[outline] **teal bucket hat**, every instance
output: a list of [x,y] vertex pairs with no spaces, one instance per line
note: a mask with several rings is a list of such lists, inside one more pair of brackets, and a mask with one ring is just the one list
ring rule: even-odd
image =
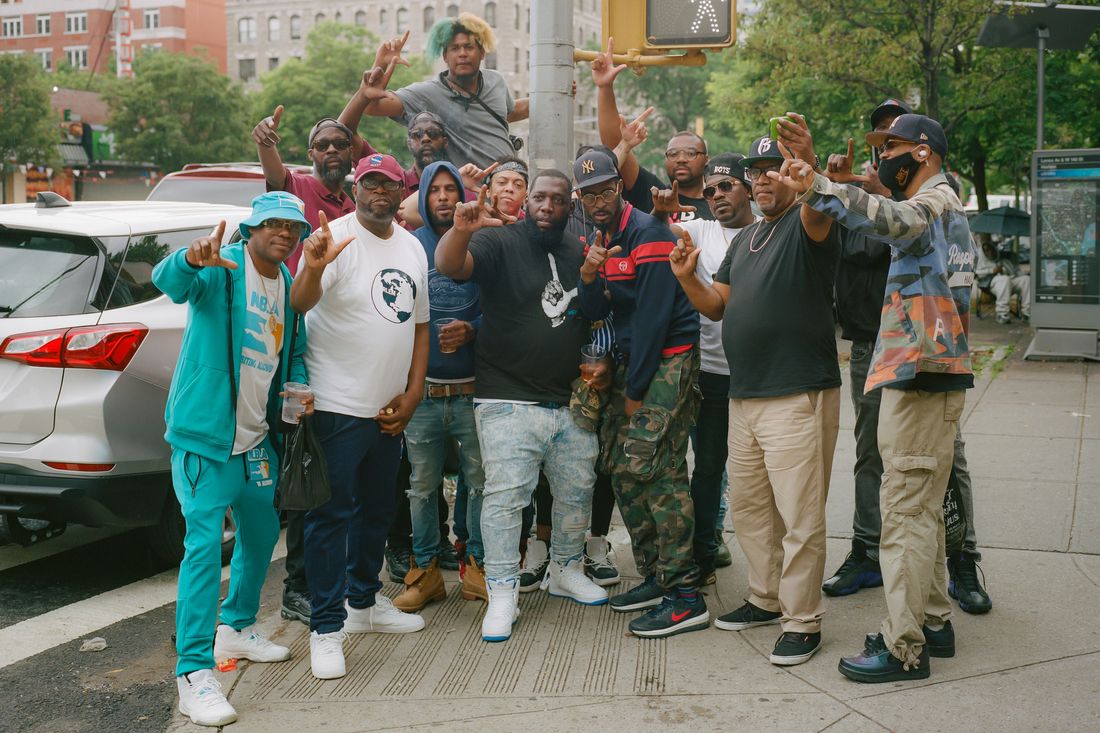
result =
[[303,227],[298,240],[303,241],[311,232],[311,227],[304,215],[304,202],[295,195],[282,191],[272,191],[256,196],[252,201],[252,215],[240,223],[239,228],[242,237],[246,239],[250,237],[250,228],[261,224],[270,219],[282,219],[301,222]]

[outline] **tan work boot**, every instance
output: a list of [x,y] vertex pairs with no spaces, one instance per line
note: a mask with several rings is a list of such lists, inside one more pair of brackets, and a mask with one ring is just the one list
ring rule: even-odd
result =
[[394,607],[401,611],[408,613],[414,613],[420,611],[428,602],[446,599],[446,591],[443,578],[438,565],[438,558],[434,558],[427,569],[418,568],[414,564],[405,577],[406,589],[393,600]]
[[462,597],[466,600],[472,600],[479,599],[488,602],[488,596],[483,568],[477,562],[471,554],[466,564],[466,570],[463,578],[462,589]]

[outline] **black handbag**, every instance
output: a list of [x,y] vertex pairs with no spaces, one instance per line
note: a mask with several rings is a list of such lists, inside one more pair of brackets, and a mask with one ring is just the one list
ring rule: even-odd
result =
[[320,442],[312,425],[312,415],[302,415],[299,423],[287,439],[279,481],[274,494],[274,505],[277,510],[308,511],[315,509],[330,500],[331,492],[326,462]]

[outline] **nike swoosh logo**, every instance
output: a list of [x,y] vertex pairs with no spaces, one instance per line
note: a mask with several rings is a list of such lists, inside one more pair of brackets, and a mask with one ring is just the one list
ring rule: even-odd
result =
[[691,610],[687,610],[679,614],[675,613],[676,612],[671,613],[671,618],[674,623],[678,623],[691,614]]

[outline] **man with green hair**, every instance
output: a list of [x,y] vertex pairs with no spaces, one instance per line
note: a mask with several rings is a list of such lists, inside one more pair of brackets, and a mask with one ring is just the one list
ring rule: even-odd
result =
[[414,83],[392,92],[385,89],[397,63],[406,63],[400,54],[408,35],[385,43],[376,56],[375,66],[364,74],[364,81],[358,92],[368,115],[389,117],[406,126],[419,112],[432,111],[442,118],[449,140],[449,159],[459,168],[471,162],[483,169],[500,157],[513,154],[523,143],[509,134],[509,123],[526,119],[529,111],[529,99],[514,100],[502,75],[493,70],[480,68],[485,55],[495,50],[496,40],[493,30],[484,20],[470,13],[463,12],[458,17],[441,19],[430,30],[425,53],[427,57],[441,56],[448,68],[435,79]]

